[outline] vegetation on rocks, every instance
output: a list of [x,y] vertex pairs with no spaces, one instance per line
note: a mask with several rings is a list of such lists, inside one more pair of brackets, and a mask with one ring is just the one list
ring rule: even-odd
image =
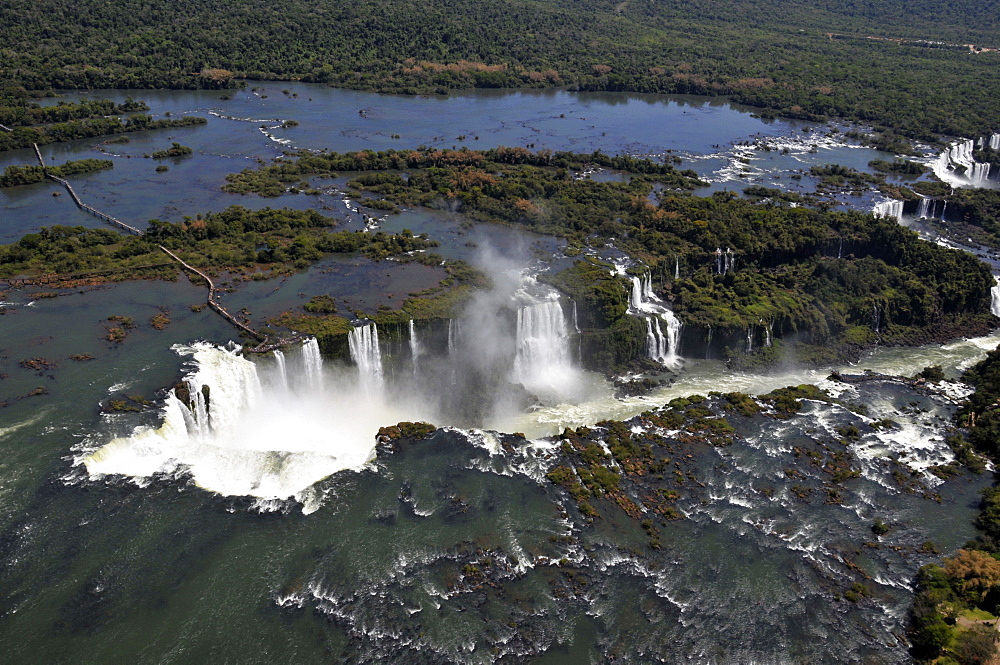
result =
[[[758,330],[757,356],[770,364],[782,355],[762,342],[765,328],[777,340],[794,340],[797,358],[825,362],[848,355],[875,342],[905,344],[947,337],[959,324],[969,330],[987,327],[990,271],[972,256],[920,241],[916,234],[891,221],[856,212],[837,212],[787,206],[779,201],[759,205],[722,192],[707,198],[681,192],[699,185],[693,174],[679,172],[670,165],[640,160],[503,148],[488,151],[414,150],[307,156],[229,177],[237,191],[268,191],[270,178],[282,182],[343,170],[364,171],[351,185],[399,204],[457,208],[469,217],[566,237],[573,246],[592,244],[595,236],[607,239],[647,263],[687,329],[706,337],[710,328],[722,353],[747,365],[757,362],[744,359],[747,331]],[[625,316],[629,284],[603,268],[578,264],[570,274],[550,280],[583,305],[585,327],[612,331],[593,348],[607,351],[597,364],[614,367],[641,350],[642,325]],[[627,181],[600,182],[572,177],[589,160],[605,163],[631,176]],[[855,173],[832,165],[819,170],[837,179]],[[732,250],[733,265],[723,271],[719,251]],[[681,278],[672,277],[676,264]]]
[[190,147],[182,145],[176,142],[173,142],[170,148],[155,151],[150,155],[154,159],[178,158],[192,155],[193,151]]
[[118,117],[98,117],[46,125],[24,127],[18,126],[14,127],[12,132],[0,132],[0,151],[22,148],[30,148],[33,143],[40,145],[116,134],[120,133],[195,126],[207,123],[205,118],[192,116],[176,119],[154,119],[148,115],[139,114],[130,116],[123,120]]
[[178,224],[151,219],[143,236],[124,236],[110,229],[55,226],[24,236],[16,243],[0,246],[0,277],[46,273],[62,274],[101,273],[108,280],[134,278],[136,268],[155,268],[157,276],[176,275],[180,267],[166,259],[159,246],[166,247],[195,267],[244,270],[268,269],[277,265],[303,268],[324,256],[335,253],[360,253],[374,260],[436,246],[435,242],[421,236],[341,231],[333,231],[336,221],[313,211],[276,210],[268,208],[256,211],[234,206],[220,212],[188,218]]
[[0,178],[0,187],[9,187],[45,181],[47,174],[63,178],[79,174],[88,173],[113,168],[114,162],[110,160],[88,159],[70,161],[58,166],[43,167],[34,165],[19,166],[15,165],[6,167]]

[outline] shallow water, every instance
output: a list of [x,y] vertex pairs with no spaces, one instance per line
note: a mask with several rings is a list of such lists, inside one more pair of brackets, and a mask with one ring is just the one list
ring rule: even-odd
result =
[[[336,151],[402,149],[418,146],[488,148],[503,145],[528,145],[541,149],[634,154],[658,159],[671,155],[683,158],[682,168],[692,168],[712,184],[702,192],[729,189],[738,191],[748,184],[760,182],[795,190],[810,190],[810,179],[774,181],[789,171],[832,162],[866,170],[869,160],[892,156],[825,136],[825,128],[814,123],[753,118],[747,109],[723,101],[694,97],[548,91],[472,91],[445,97],[383,95],[334,89],[319,85],[291,83],[232,92],[227,101],[216,91],[96,91],[85,96],[122,101],[128,96],[147,101],[155,117],[195,115],[209,119],[207,126],[128,134],[130,143],[103,145],[103,154],[95,149],[101,138],[41,146],[48,164],[90,157],[111,158],[115,169],[73,178],[74,189],[91,205],[142,229],[150,218],[173,221],[236,204],[254,208],[269,206],[320,209],[360,225],[360,217],[345,210],[337,194],[285,196],[275,200],[221,193],[225,175],[280,156],[284,151],[302,149]],[[61,224],[93,226],[101,222],[78,210],[54,182],[0,190],[0,241],[9,242],[44,225]],[[168,147],[173,140],[193,148],[193,157],[155,161],[142,156]],[[0,154],[0,166],[36,163],[32,149]],[[158,163],[169,167],[165,174],[154,171]],[[296,120],[298,126],[283,127],[284,120]]]

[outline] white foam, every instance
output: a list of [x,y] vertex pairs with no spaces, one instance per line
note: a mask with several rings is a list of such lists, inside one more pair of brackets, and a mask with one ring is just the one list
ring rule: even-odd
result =
[[[294,499],[302,503],[304,513],[319,508],[319,494],[306,492],[313,484],[339,471],[363,468],[375,455],[375,436],[380,425],[405,420],[407,414],[358,390],[350,374],[338,379],[338,389],[283,391],[279,381],[260,382],[259,371],[266,371],[231,350],[200,343],[175,348],[176,353],[192,358],[196,369],[186,379],[191,390],[193,409],[182,403],[172,391],[166,398],[159,427],[138,426],[130,436],[114,439],[79,459],[93,479],[106,475],[124,475],[145,483],[160,473],[172,477],[188,476],[200,487],[227,496],[247,496],[262,499]],[[201,393],[202,386],[210,386],[207,404]]]
[[21,429],[32,425],[41,420],[48,410],[44,410],[39,412],[34,416],[18,423],[4,427],[0,427],[0,439],[1,439]]

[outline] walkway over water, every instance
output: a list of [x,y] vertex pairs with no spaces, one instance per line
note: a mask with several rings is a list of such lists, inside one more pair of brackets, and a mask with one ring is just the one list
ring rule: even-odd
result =
[[[208,286],[207,305],[238,329],[257,339],[260,343],[255,347],[246,349],[250,352],[265,352],[298,341],[297,337],[290,340],[280,339],[272,340],[265,334],[240,321],[227,310],[216,298],[217,290],[213,281],[206,273],[190,265],[174,253],[163,246],[159,246],[160,250],[167,254],[172,260],[180,264],[183,268],[205,280]],[[48,178],[64,186],[71,196],[74,202],[79,208],[120,229],[137,236],[144,236],[143,231],[93,207],[83,202],[68,181],[47,172],[47,166],[37,144],[32,144],[40,165],[45,171]],[[39,280],[22,280],[22,284],[34,283]],[[8,280],[8,284],[14,284],[13,280]]]
[[92,207],[82,202],[79,197],[73,189],[69,182],[56,176],[46,173],[48,178],[61,184],[67,189],[77,206],[81,209],[97,217],[110,224],[118,227],[128,232],[138,236],[144,235],[142,231]]

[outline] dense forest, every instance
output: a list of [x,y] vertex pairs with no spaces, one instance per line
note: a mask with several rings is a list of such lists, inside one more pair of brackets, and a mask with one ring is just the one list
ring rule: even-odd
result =
[[[774,362],[783,340],[798,342],[802,359],[824,360],[877,342],[904,344],[932,340],[927,331],[946,326],[946,336],[988,328],[992,319],[987,313],[992,280],[988,268],[973,256],[920,241],[916,234],[892,220],[854,212],[835,212],[771,203],[755,203],[724,192],[702,198],[687,193],[701,183],[670,166],[632,159],[626,164],[600,153],[588,155],[528,151],[522,148],[502,148],[486,151],[419,150],[310,155],[230,176],[227,190],[277,195],[292,188],[309,192],[311,176],[331,176],[337,171],[359,172],[348,182],[354,192],[387,199],[395,204],[456,209],[471,219],[512,225],[567,238],[571,255],[608,240],[648,264],[665,297],[693,336],[705,339],[710,328],[730,359],[744,355],[747,330],[766,328],[778,342],[753,354],[763,362]],[[608,279],[608,269],[589,270],[581,263],[582,274],[561,280],[560,286],[578,301],[591,304],[602,313],[595,328],[612,328],[627,320],[628,281]],[[613,164],[632,175],[627,181],[601,182],[574,177],[585,164]]]
[[387,0],[318,5],[300,0],[249,0],[238,4],[184,0],[124,0],[114,3],[43,0],[33,3],[0,0],[4,23],[0,28],[0,106],[24,106],[23,89],[78,88],[213,88],[233,85],[233,78],[309,80],[362,89],[410,93],[443,93],[456,88],[569,85],[583,89],[732,95],[734,99],[787,115],[816,119],[836,115],[874,123],[916,138],[980,134],[1000,128],[1000,100],[992,93],[1000,82],[1000,19],[989,3],[887,0],[853,3],[764,0],[639,2],[517,0],[505,3],[446,0],[432,4]]

